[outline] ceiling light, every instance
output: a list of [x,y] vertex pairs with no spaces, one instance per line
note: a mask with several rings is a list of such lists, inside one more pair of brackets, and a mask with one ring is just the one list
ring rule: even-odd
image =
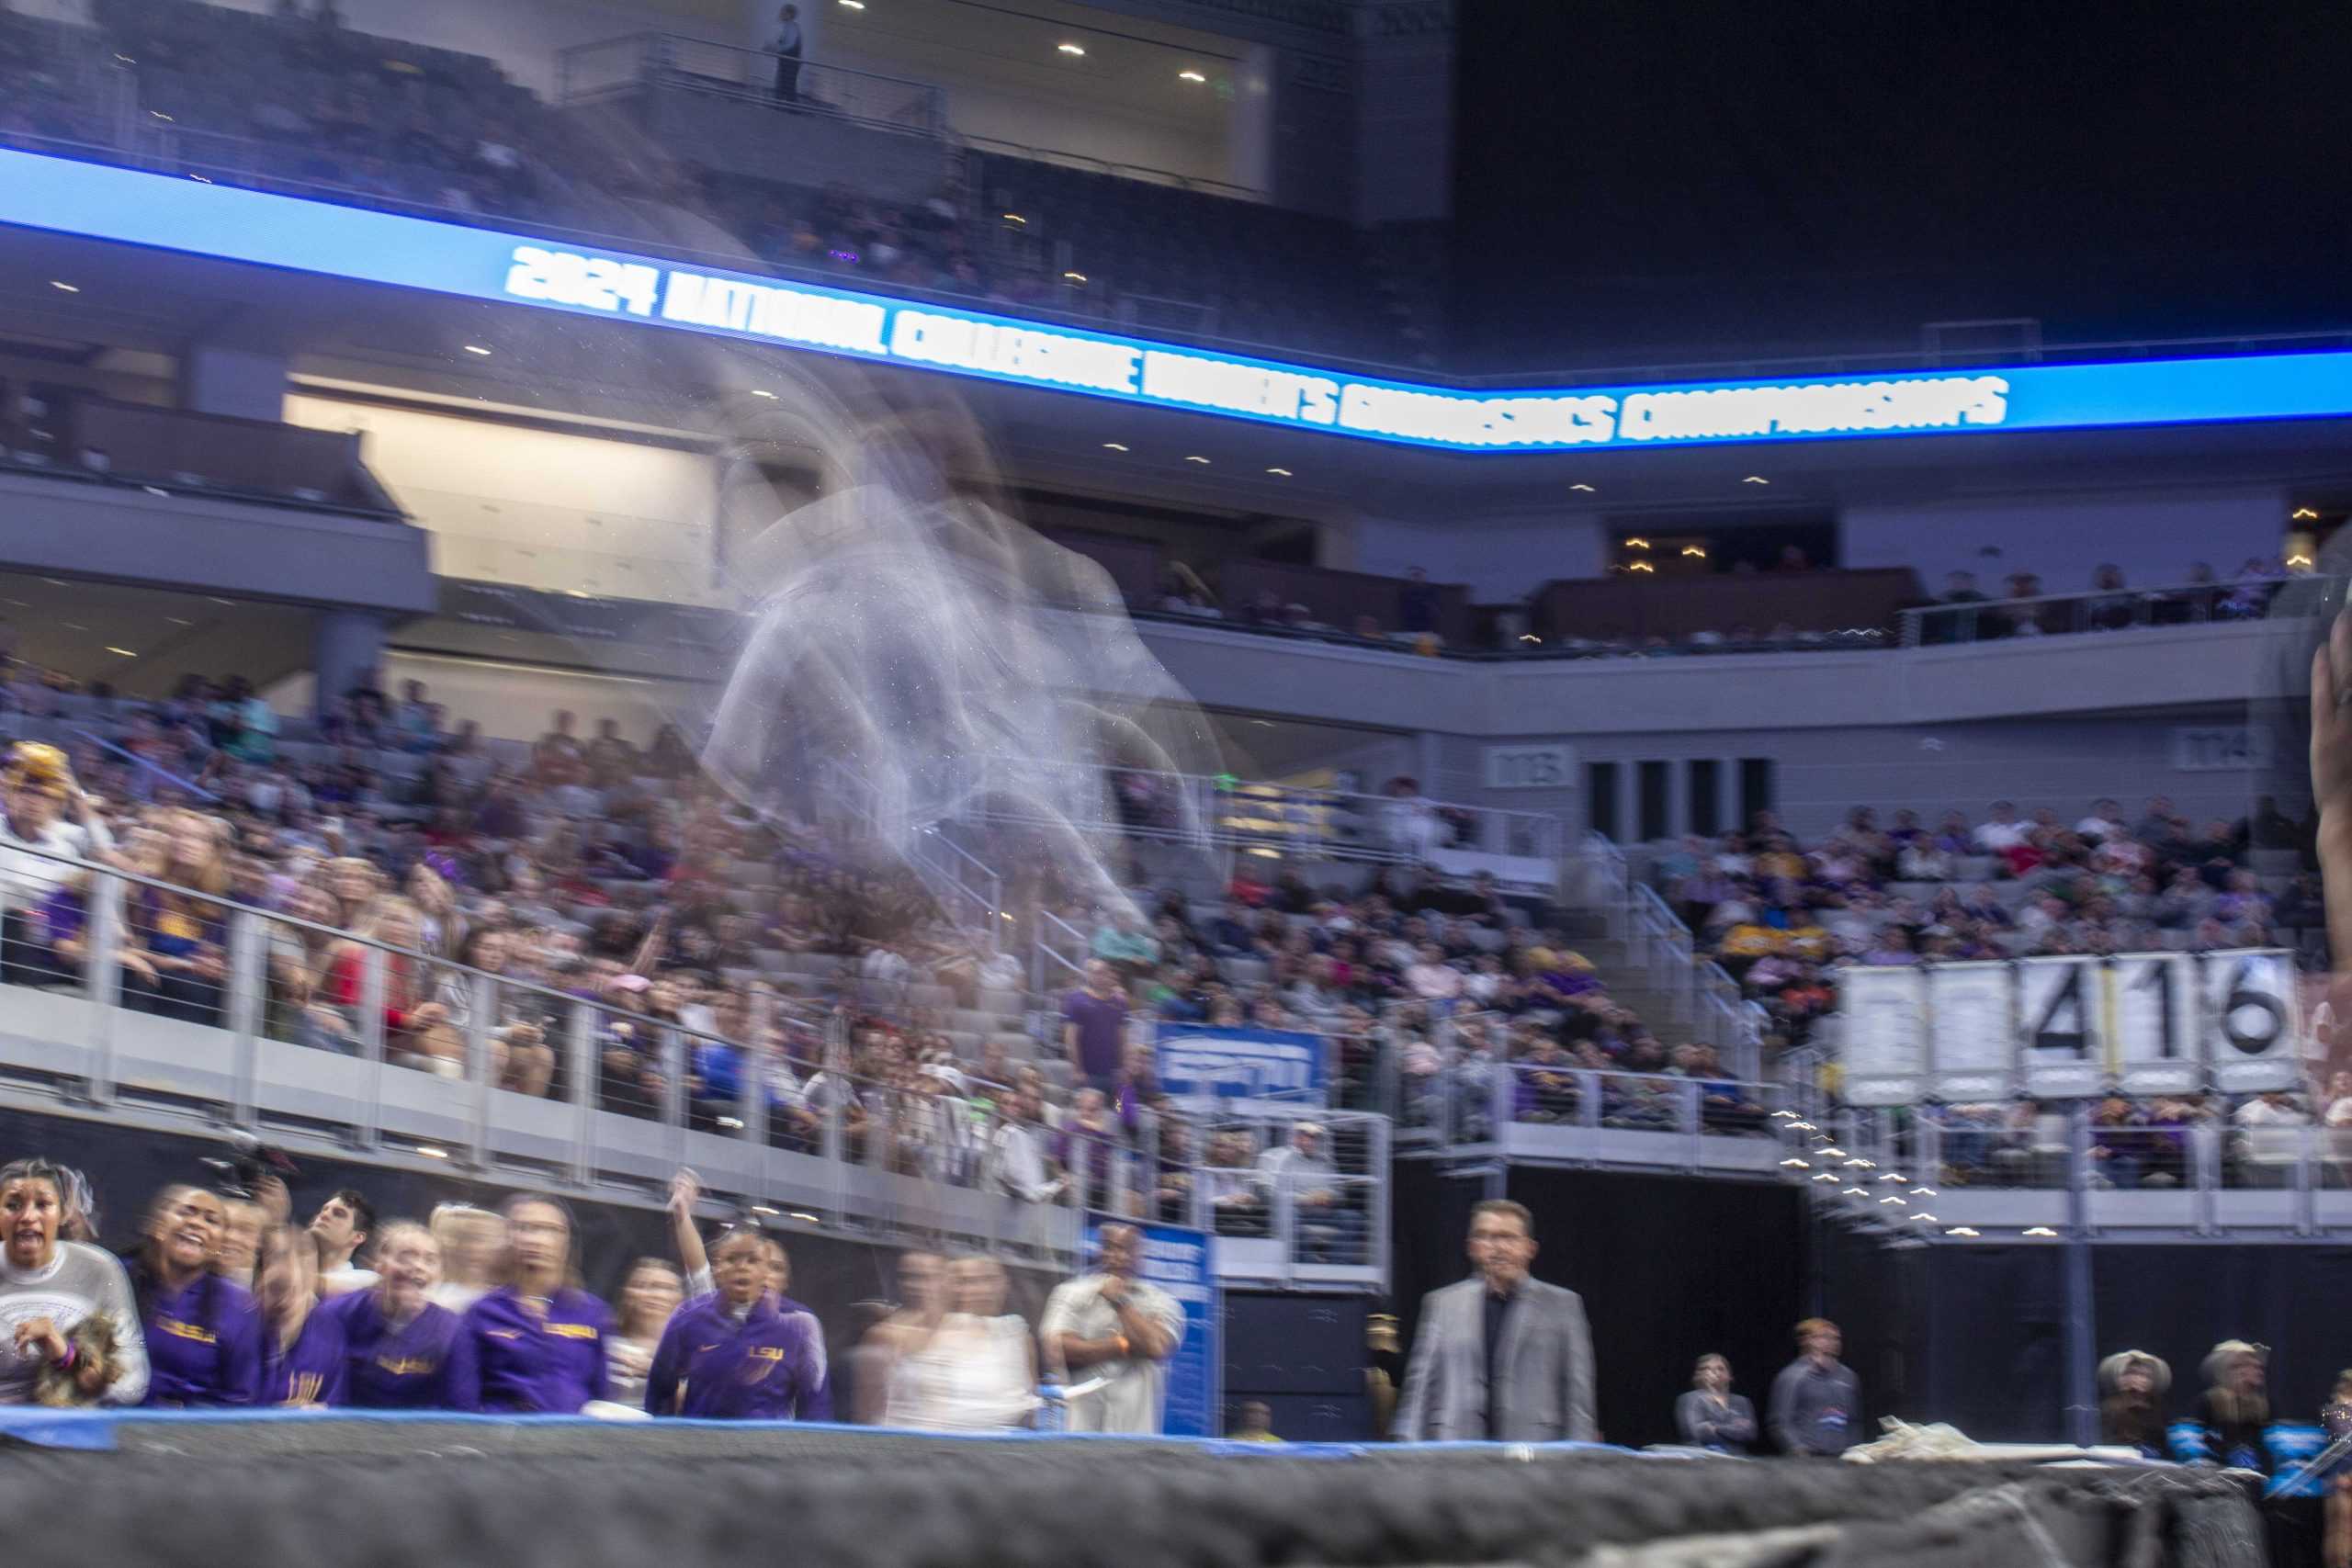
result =
[[140,656],[133,650],[126,648],[108,645],[104,651],[121,657],[134,659]]
[[1625,539],[1623,543],[1626,548],[1646,549],[1650,548],[1650,541],[1644,537],[1633,536]]
[[1813,1177],[1812,1180],[1815,1182],[1830,1182],[1834,1183],[1841,1179],[1833,1172],[1822,1172]]
[[1761,485],[1770,484],[1770,480],[1760,476],[1750,475],[1744,478],[1741,482],[1747,484]]
[[170,492],[160,487],[150,484],[141,486],[143,492],[158,497],[169,498]]
[[2032,1226],[2025,1229],[2021,1234],[2026,1236],[2038,1237],[2055,1237],[2058,1233],[2052,1228],[2046,1226]]
[[809,1224],[821,1224],[822,1221],[817,1213],[802,1211],[793,1211],[786,1216]]
[[114,55],[114,59],[121,63],[133,64],[137,62],[134,58],[118,51]]
[[420,1145],[415,1147],[416,1154],[426,1157],[437,1159],[447,1159],[449,1154],[444,1149],[435,1145]]
[[1062,276],[1063,280],[1082,284],[1088,281],[1085,274],[1073,270],[1066,270]]
[[2291,520],[2316,520],[2319,515],[2314,509],[2306,506],[2297,508],[2291,514]]
[[1696,546],[1689,546],[1683,547],[1680,553],[1683,558],[1694,558],[1702,559],[1707,558],[1708,552],[1702,547]]
[[67,581],[52,578],[45,577],[41,580],[45,584],[55,587],[63,588],[70,586]]
[[214,183],[209,177],[199,173],[192,173],[189,177],[194,180],[209,185]]
[[1780,1162],[1781,1168],[1799,1169],[1811,1169],[1810,1162],[1797,1157],[1792,1157]]
[[1292,471],[1285,468],[1276,467],[1271,467],[1264,471],[1271,475],[1286,478],[1293,477]]
[[1981,1233],[1972,1226],[1960,1225],[1950,1228],[1945,1234],[1951,1236],[1973,1237],[1979,1236]]
[[1057,52],[1073,57],[1083,57],[1087,51],[1082,46],[1073,42],[1065,41],[1057,45]]
[[229,599],[208,595],[212,603],[228,607],[234,607],[236,602]]
[[1627,570],[1645,573],[1652,573],[1656,570],[1652,563],[1645,561],[1637,561],[1631,564]]
[[1025,225],[1026,220],[1024,217],[1016,213],[1008,212],[1001,215],[1005,221]]
[[755,397],[772,400],[775,399],[777,395],[769,390],[758,389],[751,389],[751,395]]
[[1207,79],[1204,74],[1197,71],[1189,69],[1178,72],[1179,80],[1193,84],[1204,84]]
[[1937,1217],[1925,1212],[1917,1212],[1906,1217],[1913,1222],[1920,1224],[1933,1224],[1938,1223]]
[[1797,1113],[1785,1108],[1770,1112],[1770,1120],[1796,1120]]
[[1206,466],[1210,464],[1211,459],[1204,456],[1194,455],[1187,455],[1184,459],[1188,462]]
[[465,352],[482,356],[490,356],[492,351],[487,347],[470,344],[463,345]]
[[1590,493],[1595,492],[1595,487],[1589,484],[1580,482],[1572,485],[1568,488],[1573,491]]
[[1524,643],[1535,644],[1540,645],[1541,637],[1533,634],[1521,634],[1520,640]]
[[160,110],[150,110],[151,117],[168,123],[173,122],[173,117]]
[[1104,449],[1124,453],[1129,451],[1129,447],[1124,444],[1116,442],[1106,442],[1102,444]]
[[1846,1152],[1833,1145],[1822,1149],[1818,1151],[1824,1157],[1841,1159],[1847,1157]]
[[1847,1197],[1858,1197],[1866,1198],[1870,1195],[1865,1189],[1857,1187],[1843,1190],[1839,1195]]
[[85,631],[88,629],[85,625],[77,623],[60,623],[64,629],[75,631]]
[[1915,1197],[1930,1197],[1939,1195],[1936,1189],[1923,1185],[1910,1190],[1909,1195]]
[[856,11],[863,11],[865,7],[865,0],[839,0],[840,6]]
[[715,1119],[717,1126],[729,1130],[741,1130],[745,1124],[741,1119],[728,1115],[721,1115]]
[[1903,1197],[1890,1194],[1881,1198],[1880,1202],[1882,1206],[1889,1204],[1899,1206],[1907,1206]]
[[53,288],[69,293],[77,293],[81,291],[79,286],[61,280],[52,279],[50,284]]
[[773,1217],[778,1214],[779,1211],[771,1206],[763,1204],[755,1204],[751,1206],[750,1210],[752,1213]]
[[172,616],[165,618],[169,624],[184,626],[191,626],[195,624],[192,620],[181,617]]

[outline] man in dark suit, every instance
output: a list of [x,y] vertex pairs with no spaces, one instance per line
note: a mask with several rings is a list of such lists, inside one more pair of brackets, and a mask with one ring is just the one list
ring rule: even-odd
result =
[[1467,1248],[1475,1276],[1426,1296],[1393,1430],[1398,1440],[1598,1441],[1594,1407],[1594,1363],[1587,1318],[1577,1293],[1532,1279],[1526,1271],[1537,1250],[1530,1211],[1514,1201],[1489,1199],[1474,1207]]

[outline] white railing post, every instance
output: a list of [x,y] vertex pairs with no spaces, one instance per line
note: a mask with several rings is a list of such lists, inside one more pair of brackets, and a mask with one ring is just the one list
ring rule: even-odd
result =
[[598,1083],[601,1063],[594,1043],[595,1029],[588,1001],[576,998],[567,1010],[562,1045],[566,1066],[567,1085],[572,1107],[574,1126],[571,1177],[575,1187],[584,1189],[592,1184],[594,1174],[594,1118],[598,1101]]
[[93,1104],[103,1106],[112,1103],[117,1081],[117,1035],[121,978],[119,962],[126,925],[124,883],[111,875],[102,874],[91,883],[92,916],[85,979],[93,1008],[87,1095]]
[[492,1091],[497,1084],[492,1069],[492,1036],[498,998],[497,983],[487,974],[476,973],[459,976],[459,982],[470,989],[470,1003],[465,1033],[466,1066],[470,1092],[469,1160],[476,1171],[488,1169]]
[[368,1063],[369,1088],[360,1135],[362,1147],[375,1147],[381,1144],[383,1130],[380,1110],[386,1084],[385,998],[387,983],[384,951],[370,944],[360,947],[359,1017],[357,1022],[362,1058]]
[[232,1124],[249,1130],[255,1124],[258,1090],[258,1033],[266,990],[260,919],[247,911],[232,911],[229,920],[224,1021],[233,1033],[235,1064],[231,1112]]

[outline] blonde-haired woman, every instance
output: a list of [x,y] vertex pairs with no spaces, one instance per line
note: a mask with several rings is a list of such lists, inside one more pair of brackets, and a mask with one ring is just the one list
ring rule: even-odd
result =
[[226,907],[220,902],[230,883],[227,857],[214,823],[192,811],[164,812],[155,824],[163,844],[152,874],[167,886],[136,885],[127,895],[128,919],[136,945],[156,975],[161,1013],[193,1022],[217,1025],[221,1020],[226,973]]

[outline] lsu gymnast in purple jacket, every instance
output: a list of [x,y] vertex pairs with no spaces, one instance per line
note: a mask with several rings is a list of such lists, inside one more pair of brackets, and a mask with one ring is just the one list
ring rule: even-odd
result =
[[441,1279],[443,1254],[432,1232],[415,1221],[397,1220],[378,1229],[372,1260],[379,1282],[369,1288],[335,1298],[320,1310],[338,1323],[347,1356],[345,1403],[357,1409],[473,1409],[481,1388],[473,1340],[458,1315],[430,1300]]
[[717,1419],[823,1419],[820,1400],[826,1381],[823,1354],[813,1317],[804,1312],[782,1313],[769,1288],[770,1271],[761,1235],[752,1229],[736,1229],[722,1235],[710,1250],[715,1292],[693,1300],[676,1311],[663,1333],[647,1379],[646,1409],[651,1414]]
[[194,1185],[174,1185],[159,1194],[148,1216],[146,1240],[130,1260],[130,1274],[141,1312],[151,1371],[146,1402],[153,1406],[251,1406],[261,1397],[263,1330],[258,1309],[248,1292],[212,1271],[228,1223],[226,1206],[220,1194]]
[[467,1407],[492,1413],[578,1414],[587,1404],[606,1398],[605,1338],[614,1329],[608,1307],[579,1286],[573,1253],[574,1232],[569,1211],[553,1197],[526,1193],[503,1205],[508,1235],[507,1280],[470,1307],[462,1321],[475,1363],[478,1390]]

